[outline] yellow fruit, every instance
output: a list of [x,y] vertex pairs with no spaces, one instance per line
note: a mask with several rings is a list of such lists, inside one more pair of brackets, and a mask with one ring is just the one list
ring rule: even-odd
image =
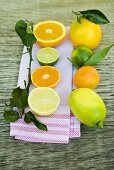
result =
[[54,47],[58,45],[63,42],[64,39],[66,35],[66,30],[65,26],[61,23],[56,21],[44,21],[42,22],[41,22],[37,24],[36,25],[34,28],[34,34],[36,38],[39,45],[43,47],[49,47],[47,46]]
[[100,128],[103,128],[103,122],[106,116],[106,108],[104,103],[100,96],[94,91],[88,88],[78,88],[80,89],[73,90],[70,95],[69,98],[69,103],[71,110],[76,117],[84,124],[91,127],[96,126]]
[[99,44],[101,40],[102,35],[102,31],[100,25],[94,23],[84,18],[81,18],[81,23],[80,23],[76,20],[71,24],[70,31],[70,38],[73,44],[74,45],[76,46],[81,45],[85,45],[92,49],[96,48]]
[[47,116],[54,113],[58,107],[58,106],[60,102],[60,98],[58,94],[54,89],[47,87],[38,87],[40,88],[36,88],[33,90],[32,91],[29,95],[28,99],[28,103],[30,108],[33,112],[33,113],[37,114],[41,116]]

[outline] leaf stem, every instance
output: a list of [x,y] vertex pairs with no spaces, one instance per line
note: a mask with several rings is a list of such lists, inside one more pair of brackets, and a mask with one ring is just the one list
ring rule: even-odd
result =
[[22,120],[22,116],[24,115],[24,109],[20,110],[22,109],[19,109],[19,115]]
[[21,55],[21,56],[27,53],[28,53],[28,51],[17,55],[16,56],[16,57]]
[[24,115],[24,110],[26,109],[22,109],[21,114],[21,120],[23,115]]
[[30,49],[27,49],[30,57],[29,66],[28,71],[29,69],[28,75],[28,79],[27,92],[29,92],[29,88],[32,82],[31,81],[31,64],[33,60],[32,57],[32,48],[28,48]]
[[72,13],[74,13],[77,17],[77,21],[81,24],[82,13],[81,15],[80,11],[76,12],[72,11]]

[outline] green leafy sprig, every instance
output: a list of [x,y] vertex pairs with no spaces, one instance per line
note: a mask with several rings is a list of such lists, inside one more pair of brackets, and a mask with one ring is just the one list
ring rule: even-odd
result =
[[[114,45],[114,44],[111,44],[111,45],[98,51],[94,53],[90,56],[87,54],[85,50],[85,54],[84,51],[79,53],[76,57],[75,55],[77,61],[81,61],[83,64],[82,65],[78,65],[78,63],[77,63],[71,59],[68,58],[69,61],[72,62],[73,65],[78,68],[80,67],[89,65],[92,66],[96,65],[102,61],[106,56],[109,51]],[[88,57],[86,56],[88,55]]]
[[[46,125],[41,122],[38,118],[36,118],[34,114],[30,111],[26,113],[24,111],[26,106],[28,106],[28,98],[29,88],[31,84],[31,64],[33,59],[32,58],[32,52],[33,44],[36,43],[36,39],[33,33],[33,23],[28,21],[21,20],[17,22],[15,26],[15,30],[18,35],[21,39],[23,43],[27,48],[27,52],[28,52],[30,57],[29,68],[28,78],[28,82],[27,84],[25,80],[24,82],[25,86],[25,89],[21,89],[20,87],[15,88],[12,93],[12,98],[11,96],[9,104],[6,104],[6,107],[4,113],[4,117],[6,121],[10,122],[14,122],[23,117],[24,115],[24,119],[25,123],[29,124],[29,123],[33,122],[35,126],[39,129],[46,131],[48,130]],[[16,107],[16,110],[14,110],[14,107]]]
[[98,24],[105,24],[109,23],[109,21],[105,15],[100,11],[95,9],[90,10],[80,11],[76,12],[72,11],[77,17],[78,22],[81,23],[81,18],[83,18],[87,19],[92,22]]

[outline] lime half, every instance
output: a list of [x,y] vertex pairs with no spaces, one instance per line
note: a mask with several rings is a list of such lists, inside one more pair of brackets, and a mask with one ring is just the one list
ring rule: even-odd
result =
[[37,56],[37,58],[39,63],[44,66],[49,65],[53,66],[51,65],[53,65],[58,61],[59,57],[59,52],[54,48],[48,47],[44,47],[46,48],[42,48],[38,51]]
[[47,87],[38,87],[40,88],[36,88],[33,90],[32,91],[29,95],[28,99],[28,103],[31,110],[35,113],[42,116],[47,116],[54,113],[56,110],[60,102],[60,98],[58,94],[54,89]]

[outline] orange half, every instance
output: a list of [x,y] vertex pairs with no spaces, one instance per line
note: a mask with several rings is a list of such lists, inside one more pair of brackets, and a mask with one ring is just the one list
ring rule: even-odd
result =
[[36,25],[34,28],[34,34],[36,38],[39,45],[43,47],[48,47],[46,46],[54,47],[58,45],[63,42],[64,39],[66,35],[66,29],[64,25],[60,22],[54,21],[45,21],[41,22],[37,24]]
[[54,67],[50,66],[44,66],[40,67],[36,69],[32,72],[31,79],[33,84],[37,87],[55,87],[58,83],[60,80],[60,74],[59,70]]

